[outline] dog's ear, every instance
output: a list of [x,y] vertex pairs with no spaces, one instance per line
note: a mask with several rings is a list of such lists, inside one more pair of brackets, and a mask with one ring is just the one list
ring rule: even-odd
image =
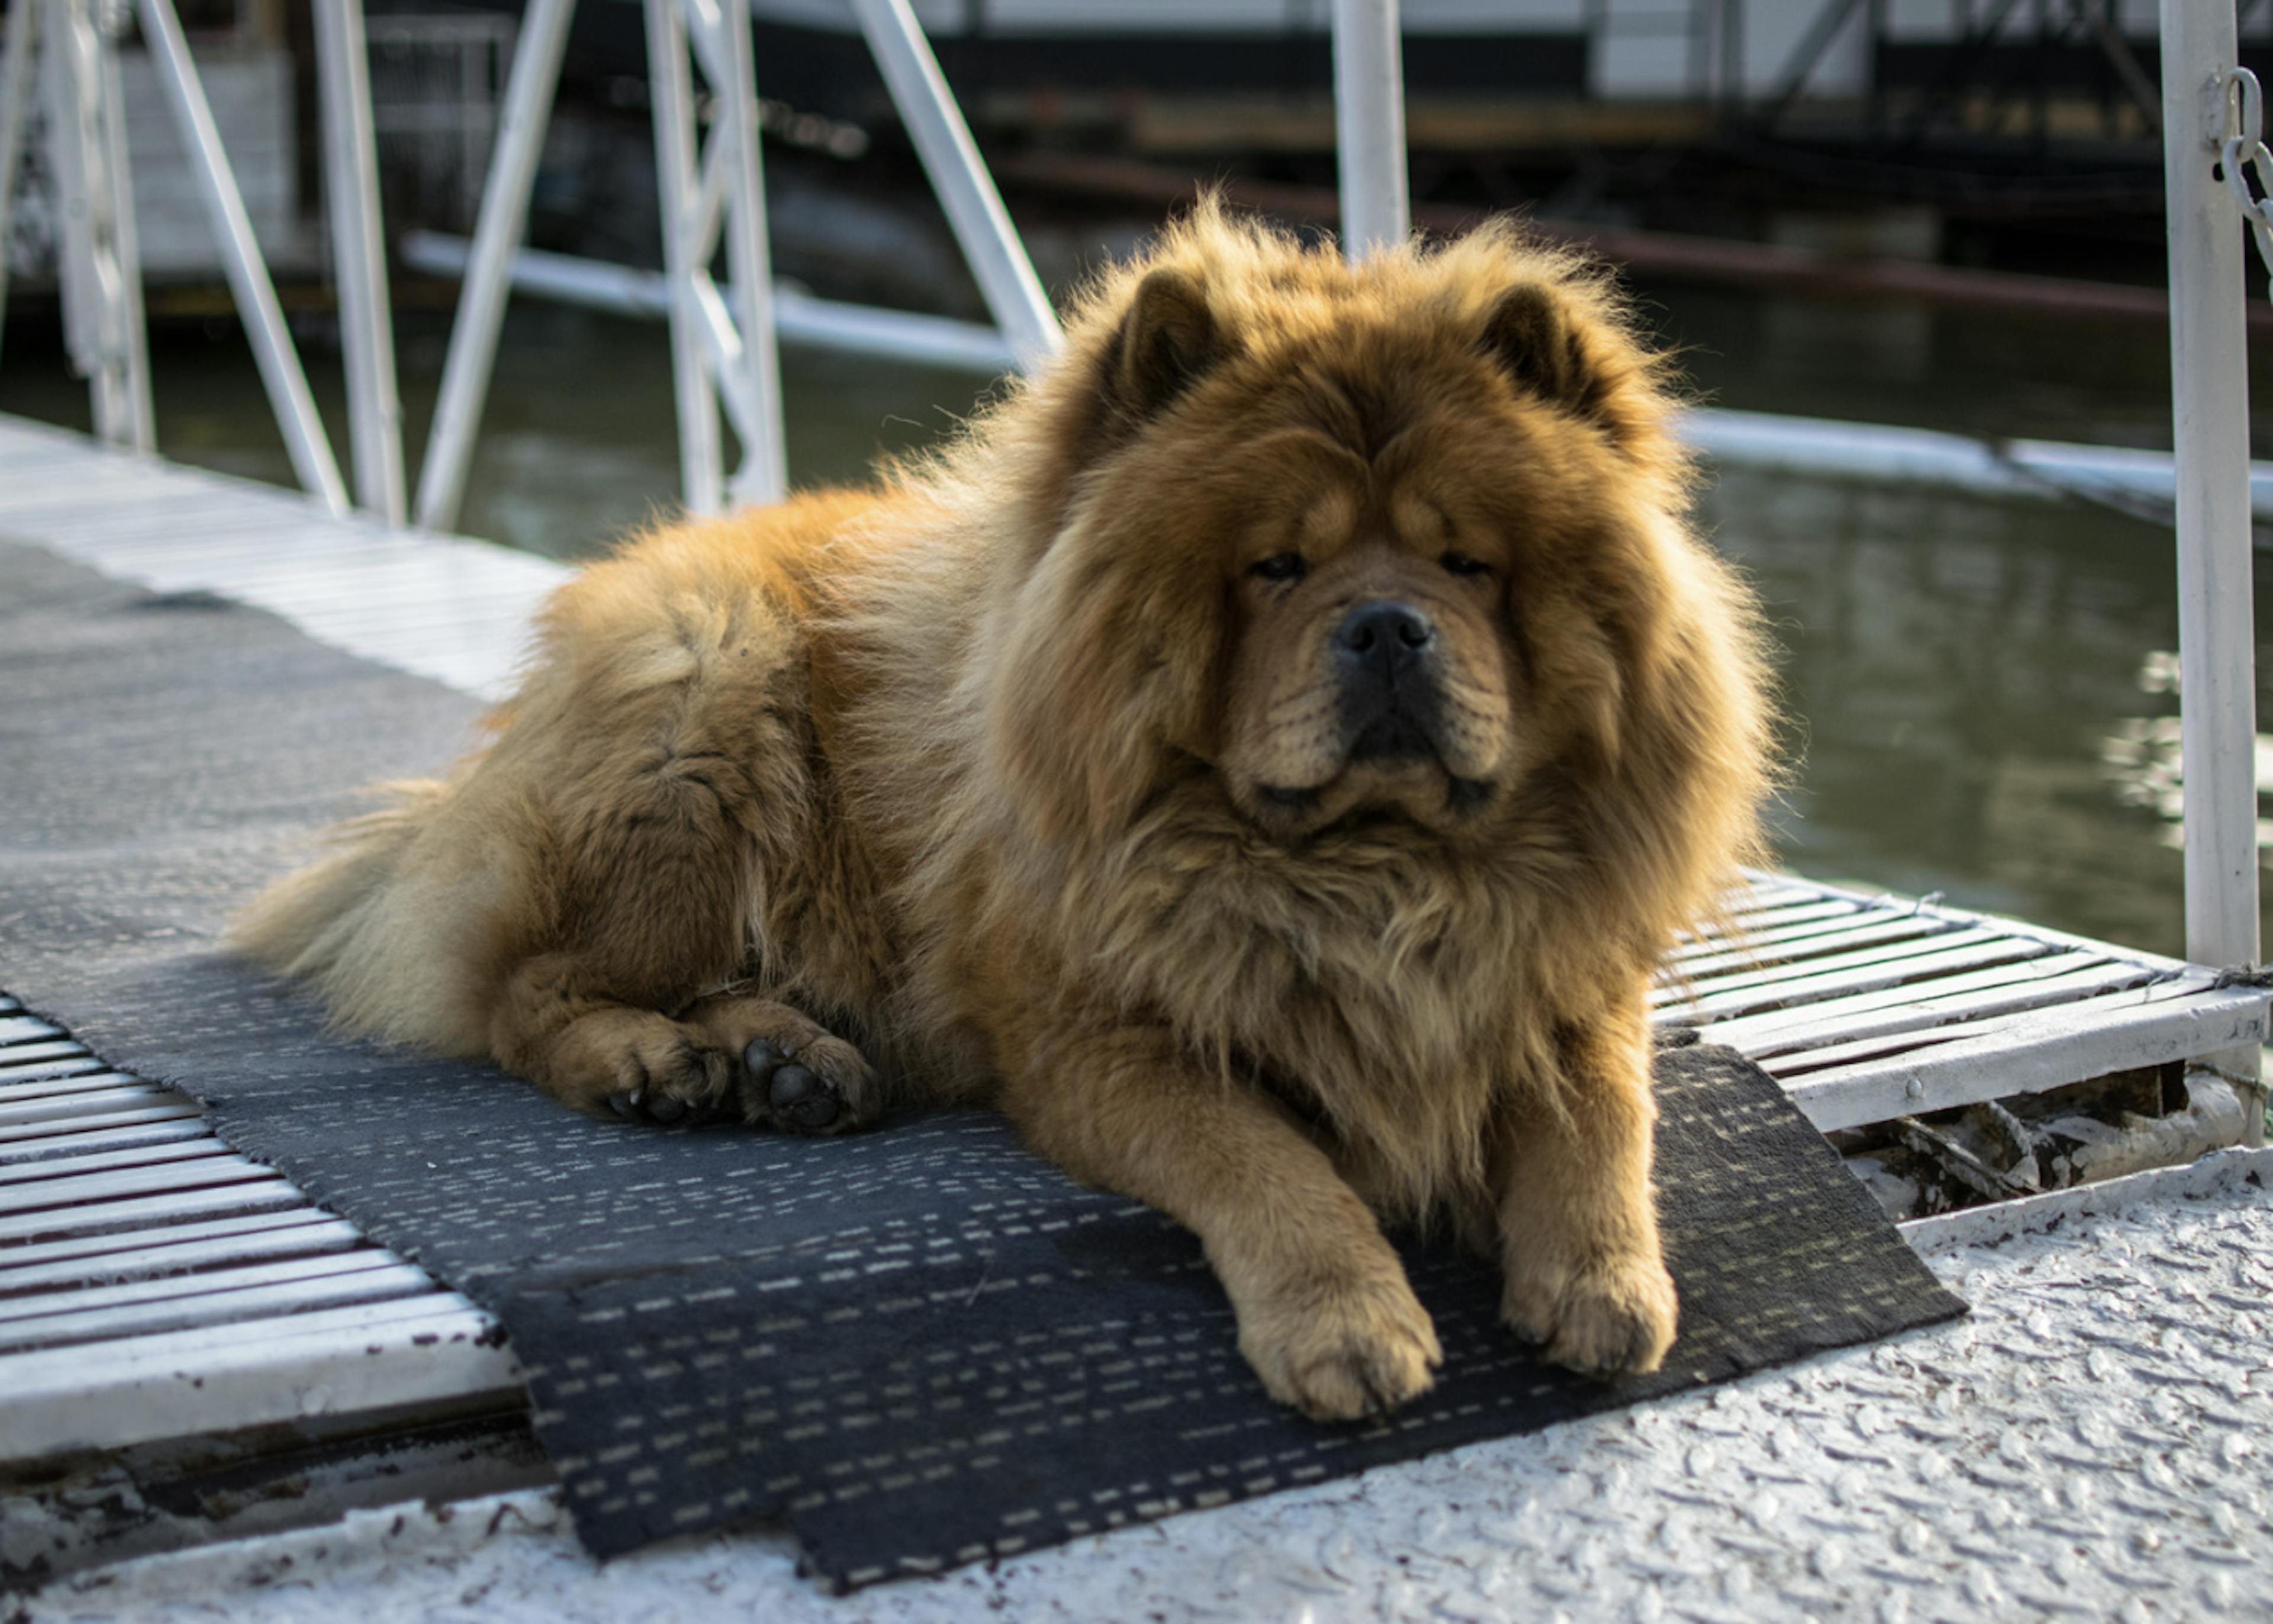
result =
[[1184,272],[1165,267],[1151,271],[1139,284],[1105,361],[1104,393],[1121,413],[1135,422],[1149,418],[1165,408],[1221,357],[1222,336],[1200,282]]
[[1584,333],[1556,290],[1542,283],[1519,283],[1503,295],[1486,318],[1482,341],[1483,348],[1520,388],[1580,415],[1598,415],[1603,382],[1591,364]]

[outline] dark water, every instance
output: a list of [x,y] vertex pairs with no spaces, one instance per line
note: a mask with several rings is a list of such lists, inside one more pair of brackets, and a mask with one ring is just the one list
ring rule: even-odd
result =
[[[1796,774],[1780,825],[1786,860],[1804,872],[1921,892],[2159,951],[2182,949],[2180,866],[2168,802],[2175,760],[2175,566],[2168,527],[2078,504],[1990,502],[1936,491],[1727,470],[1704,499],[1703,518],[1721,546],[1749,571],[1768,603],[1782,654]],[[1653,290],[1654,316],[1702,387],[1729,407],[2117,444],[2168,446],[2167,358],[2161,331],[1668,289]],[[462,528],[564,558],[585,556],[672,502],[679,475],[667,348],[660,326],[529,305],[510,317]],[[791,467],[800,486],[858,478],[876,455],[927,444],[973,403],[974,379],[792,349],[784,354]],[[283,482],[289,471],[239,340],[176,331],[159,343],[154,363],[161,448],[176,459]],[[84,424],[85,398],[54,352],[12,334],[0,379],[0,409]],[[410,455],[422,445],[446,333],[431,319],[406,323],[400,342]],[[337,358],[313,342],[304,348],[327,421],[343,424]],[[2259,614],[2261,670],[2272,626]]]

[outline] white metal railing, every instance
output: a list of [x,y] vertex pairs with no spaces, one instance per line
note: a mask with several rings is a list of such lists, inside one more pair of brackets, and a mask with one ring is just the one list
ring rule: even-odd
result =
[[[2254,965],[2259,957],[2250,511],[2239,208],[2213,168],[2234,119],[2228,79],[2237,62],[2233,8],[2217,0],[2164,0],[2161,26],[2166,187],[2169,206],[2189,955],[2210,965]],[[748,0],[645,0],[686,503],[696,512],[778,496],[786,485]],[[115,44],[124,0],[17,0],[0,48],[0,241],[4,241],[37,53],[65,231],[60,276],[73,363],[89,378],[99,435],[146,451],[154,440]],[[495,352],[574,0],[528,0],[414,507],[419,523],[441,529],[455,522]],[[319,67],[358,500],[391,520],[403,511],[401,459],[360,0],[316,0]],[[851,0],[861,27],[1010,353],[1025,367],[1039,364],[1061,347],[1058,324],[907,0]],[[132,0],[224,255],[222,259],[300,483],[336,512],[349,503],[169,0]],[[1334,0],[1335,73],[1345,248],[1354,258],[1405,238],[1407,221],[1398,0]],[[2217,1064],[2254,1093],[2255,1051],[2218,1057]],[[875,343],[891,329],[831,308],[826,318]],[[720,407],[742,450],[731,486],[723,471]],[[695,121],[695,68],[716,111],[703,138]],[[730,276],[722,288],[710,270],[722,241]]]
[[350,438],[357,503],[394,525],[407,517],[398,382],[394,360],[385,236],[381,222],[375,131],[362,0],[317,0],[314,11],[325,160],[347,388],[350,405]]
[[[515,269],[529,273],[521,243],[575,0],[529,0],[518,34],[415,498],[407,496],[374,140],[367,32],[360,0],[315,0],[316,41],[328,206],[345,360],[355,504],[385,520],[447,530],[457,522]],[[779,497],[786,488],[778,367],[748,0],[644,0],[686,505],[695,513]],[[14,192],[35,55],[47,64],[48,120],[67,236],[59,266],[75,367],[89,378],[99,437],[147,451],[154,440],[115,48],[123,0],[25,0],[12,8],[0,56],[0,241]],[[924,320],[791,296],[799,330],[822,341],[982,357],[999,343],[1024,368],[1046,362],[1062,345],[1057,320],[908,0],[851,0],[860,26],[998,328],[994,342]],[[336,513],[349,502],[170,0],[132,0],[221,250],[223,265],[299,483]],[[1336,79],[1351,252],[1403,240],[1407,221],[1397,0],[1335,0]],[[721,408],[741,452],[731,480],[724,472]],[[698,127],[696,72],[713,115],[706,138]],[[722,286],[710,272],[723,242],[729,276]]]

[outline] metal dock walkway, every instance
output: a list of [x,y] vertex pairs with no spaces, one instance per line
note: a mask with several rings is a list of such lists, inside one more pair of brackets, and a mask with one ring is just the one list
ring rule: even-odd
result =
[[[0,1459],[14,1460],[372,1412],[460,1410],[482,1395],[511,1403],[518,1372],[480,1309],[309,1203],[288,1181],[221,1142],[188,1096],[110,1070],[64,1034],[9,1003],[0,1007]],[[1657,995],[1660,1021],[1693,1024],[1755,1058],[1824,1129],[1855,1126],[2214,1053],[2265,1037],[2267,995],[2179,962],[1984,916],[1763,874],[1735,904],[1731,928],[1699,934],[1680,948]],[[169,592],[207,591],[274,611],[319,640],[494,700],[506,693],[532,610],[566,573],[559,565],[490,545],[332,518],[300,495],[101,449],[85,438],[0,417],[0,531],[111,575]]]

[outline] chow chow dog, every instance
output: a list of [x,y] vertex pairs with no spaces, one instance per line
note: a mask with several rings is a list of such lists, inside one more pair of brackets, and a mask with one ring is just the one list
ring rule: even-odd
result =
[[1561,1364],[1602,1375],[1654,1369],[1674,1337],[1677,1308],[1654,1214],[1647,986],[1659,957],[1756,850],[1768,744],[1754,600],[1685,525],[1688,477],[1665,370],[1599,274],[1504,223],[1354,264],[1206,205],[1076,300],[1061,357],[980,415],[954,445],[875,484],[653,529],[563,587],[544,610],[528,674],[475,755],[339,831],[332,851],[253,903],[236,938],[259,961],[313,984],[343,1029],[502,1065],[576,1108],[664,1124],[726,1119],[799,1134],[858,1128],[892,1104],[989,1102],[1075,1177],[1150,1203],[1196,1231],[1236,1311],[1242,1350],[1272,1395],[1321,1419],[1381,1413],[1426,1390],[1441,1353],[1382,1224],[1434,1221],[1499,1261],[1506,1322]]

